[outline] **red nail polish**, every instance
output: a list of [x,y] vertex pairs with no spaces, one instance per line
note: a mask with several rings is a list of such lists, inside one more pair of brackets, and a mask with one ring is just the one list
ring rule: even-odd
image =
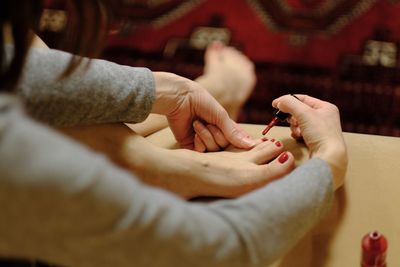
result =
[[279,157],[278,160],[281,164],[285,163],[288,159],[289,157],[287,152],[283,152]]
[[273,138],[272,137],[271,142],[275,142],[275,139]]
[[282,145],[283,144],[279,141],[278,141],[274,144],[278,147],[281,147]]
[[264,142],[269,140],[268,139],[268,138],[263,137],[261,140]]
[[382,234],[377,231],[373,231],[364,236],[362,240],[362,258],[361,267],[386,267],[386,254],[388,246],[387,240]]
[[219,50],[222,49],[223,45],[221,42],[216,41],[212,43],[212,47]]
[[264,135],[269,132],[269,131],[274,125],[278,123],[279,119],[276,117],[271,120],[271,121],[262,132],[263,136]]

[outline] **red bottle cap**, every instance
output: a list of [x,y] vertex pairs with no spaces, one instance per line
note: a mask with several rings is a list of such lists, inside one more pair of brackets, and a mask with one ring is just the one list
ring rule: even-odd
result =
[[362,258],[361,267],[386,267],[386,255],[388,244],[387,240],[382,234],[377,231],[373,231],[364,236],[362,240]]

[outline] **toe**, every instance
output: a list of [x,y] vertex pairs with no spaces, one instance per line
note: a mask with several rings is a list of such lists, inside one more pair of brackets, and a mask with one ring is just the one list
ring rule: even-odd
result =
[[294,169],[295,165],[295,161],[293,155],[289,152],[285,151],[281,153],[281,154],[268,164],[264,165],[262,165],[265,177],[270,177],[267,179],[274,180],[280,178],[288,174]]
[[204,61],[205,59],[205,63],[207,66],[207,63],[213,64],[214,62],[218,62],[220,56],[223,51],[224,45],[220,42],[214,42],[209,45],[208,46],[205,52]]
[[276,141],[274,138],[272,142],[270,138],[270,140],[264,141],[258,144],[252,149],[250,151],[246,152],[249,160],[257,164],[262,164],[267,162],[273,159],[278,156],[278,155],[284,151],[284,146],[282,142],[280,141]]

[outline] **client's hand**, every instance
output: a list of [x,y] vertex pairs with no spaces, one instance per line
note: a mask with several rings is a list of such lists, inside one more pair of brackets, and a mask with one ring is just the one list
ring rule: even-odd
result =
[[285,95],[273,101],[272,106],[292,115],[288,122],[291,124],[292,136],[297,139],[303,138],[305,143],[309,147],[311,157],[317,157],[322,159],[328,163],[332,170],[334,181],[333,181],[335,190],[343,184],[348,161],[346,147],[343,137],[341,128],[339,112],[338,108],[333,104],[305,95],[295,95],[299,98],[297,99],[289,95]]
[[171,129],[174,135],[181,147],[192,149],[194,148],[194,138],[195,134],[192,124],[196,119],[200,119],[207,123],[214,125],[221,131],[227,141],[237,147],[248,149],[255,145],[254,141],[250,139],[247,133],[237,125],[234,121],[230,119],[228,114],[220,104],[203,88],[197,83],[182,77],[170,73],[158,72],[154,72],[156,87],[156,99],[151,112],[166,115]]

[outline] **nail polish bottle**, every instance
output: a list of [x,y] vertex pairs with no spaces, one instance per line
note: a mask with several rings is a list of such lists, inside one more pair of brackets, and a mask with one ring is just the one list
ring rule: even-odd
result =
[[[264,135],[274,126],[280,121],[285,121],[291,115],[288,113],[282,112],[281,110],[277,109],[275,109],[273,113],[273,118],[271,121],[262,132],[262,135]],[[296,95],[292,94],[290,95],[293,96],[293,97],[300,101],[300,100]]]
[[388,245],[387,239],[383,235],[377,231],[373,231],[365,235],[362,240],[362,252],[361,267],[386,267],[386,256]]

